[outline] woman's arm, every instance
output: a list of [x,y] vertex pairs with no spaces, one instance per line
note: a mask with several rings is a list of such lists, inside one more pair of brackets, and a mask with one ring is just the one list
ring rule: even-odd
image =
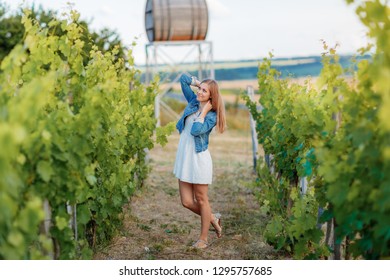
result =
[[198,135],[203,134],[211,130],[216,124],[216,113],[214,112],[210,112],[204,119],[200,117],[200,118],[193,123],[191,130],[191,135],[196,136],[200,136]]
[[188,102],[192,102],[190,101],[197,97],[196,96],[196,95],[192,90],[190,86],[190,85],[199,86],[198,84],[199,82],[193,77],[187,76],[186,74],[182,74],[182,75],[180,78],[180,80],[182,91],[187,101]]

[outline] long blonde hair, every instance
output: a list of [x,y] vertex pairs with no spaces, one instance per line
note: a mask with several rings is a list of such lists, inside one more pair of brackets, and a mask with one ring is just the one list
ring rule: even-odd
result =
[[216,112],[217,114],[217,122],[216,126],[218,131],[222,134],[226,129],[226,125],[225,108],[223,100],[221,95],[219,91],[219,87],[217,82],[215,80],[211,79],[206,79],[201,82],[201,84],[204,83],[208,85],[208,90],[209,88],[211,102],[212,106],[212,110]]

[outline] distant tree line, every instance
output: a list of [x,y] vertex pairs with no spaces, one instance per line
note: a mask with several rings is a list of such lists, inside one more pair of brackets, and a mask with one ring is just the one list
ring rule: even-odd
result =
[[[323,67],[322,56],[312,56],[308,57],[292,57],[291,60],[300,59],[311,59],[307,62],[294,64],[284,64],[270,66],[280,72],[280,78],[298,78],[311,76],[312,77],[316,77],[320,75],[321,70]],[[256,62],[260,63],[261,59],[256,60],[247,60],[235,61],[238,66],[234,68],[229,67],[230,61],[226,61],[227,68],[223,66],[225,62],[221,62],[216,65],[214,70],[216,80],[255,80],[258,76],[259,66],[245,66],[247,62]],[[355,56],[351,55],[339,55],[339,64],[345,69],[350,69],[350,71],[345,71],[347,76],[352,70],[356,70],[356,63],[363,59],[371,60],[371,55],[359,55]],[[170,73],[159,72],[160,77],[165,77],[169,75],[175,76],[180,74],[180,72]],[[198,71],[189,71],[190,75],[198,76]],[[273,59],[279,62],[284,59]],[[239,66],[239,62],[243,62],[243,66]],[[142,78],[144,81],[144,74]]]

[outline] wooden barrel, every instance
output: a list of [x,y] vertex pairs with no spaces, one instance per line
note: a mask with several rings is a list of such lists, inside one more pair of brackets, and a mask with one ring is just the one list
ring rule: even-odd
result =
[[145,26],[148,38],[150,42],[157,41],[174,41],[197,40],[203,40],[206,38],[208,27],[208,12],[207,5],[205,0],[147,0],[145,12]]

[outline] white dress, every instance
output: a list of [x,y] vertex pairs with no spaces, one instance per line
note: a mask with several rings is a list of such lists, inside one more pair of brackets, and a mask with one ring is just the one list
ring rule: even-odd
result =
[[190,132],[193,124],[197,117],[195,112],[187,117],[186,116],[185,125],[180,137],[174,168],[173,172],[176,177],[182,181],[194,184],[212,184],[212,159],[208,149],[200,153],[196,153],[195,148],[195,143],[194,136],[192,136]]

